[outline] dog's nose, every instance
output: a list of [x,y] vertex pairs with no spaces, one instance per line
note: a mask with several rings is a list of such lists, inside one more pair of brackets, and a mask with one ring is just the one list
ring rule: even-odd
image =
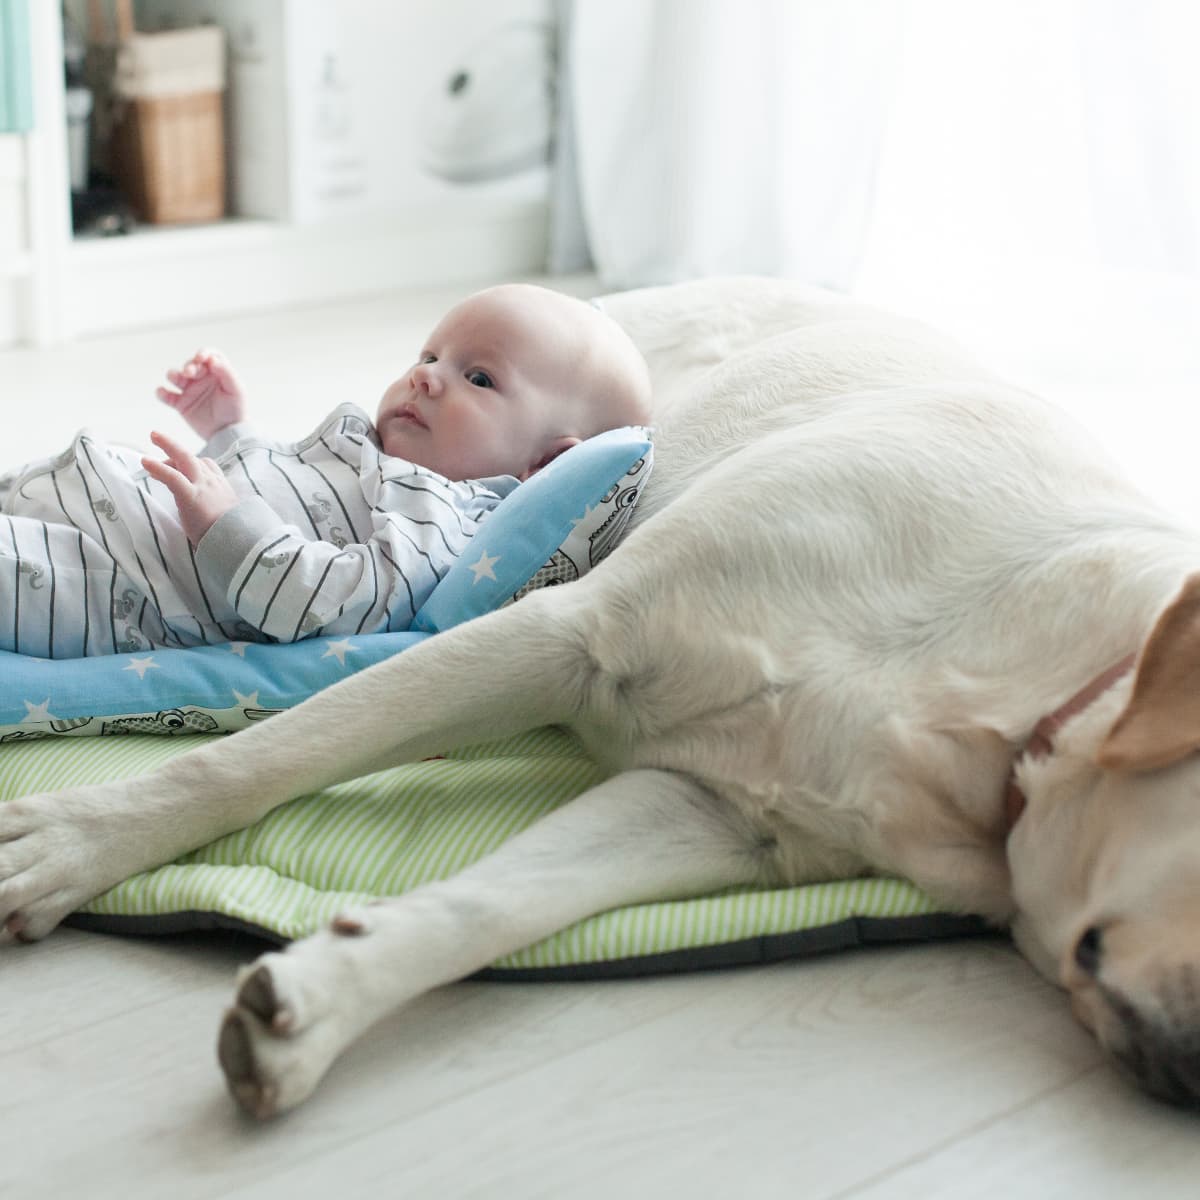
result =
[[1125,1047],[1117,1052],[1117,1059],[1129,1072],[1137,1084],[1153,1096],[1173,1104],[1193,1109],[1200,1107],[1200,1045],[1193,1039],[1182,1047],[1176,1038],[1159,1036],[1152,1032],[1144,1031],[1129,1039]]
[[1099,926],[1091,926],[1085,931],[1076,944],[1074,952],[1074,961],[1081,970],[1091,977],[1095,977],[1100,968],[1103,955],[1103,932]]
[[1104,1039],[1118,1061],[1141,1087],[1152,1095],[1174,1104],[1190,1108],[1200,1108],[1200,1016],[1194,1004],[1187,1005],[1187,1012],[1170,1010],[1175,1006],[1168,1004],[1165,1012],[1157,1007],[1152,1015],[1145,1013],[1122,996],[1102,988],[1110,1008],[1119,1021],[1123,1037]]

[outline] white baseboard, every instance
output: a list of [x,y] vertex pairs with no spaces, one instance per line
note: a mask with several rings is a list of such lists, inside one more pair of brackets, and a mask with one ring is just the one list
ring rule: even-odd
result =
[[481,217],[476,213],[435,213],[334,225],[292,226],[256,221],[233,221],[206,227],[144,230],[130,237],[76,241],[66,249],[60,287],[60,336],[71,337],[239,312],[290,306],[425,285],[505,278],[542,272],[545,268],[547,213],[543,203],[525,203]]

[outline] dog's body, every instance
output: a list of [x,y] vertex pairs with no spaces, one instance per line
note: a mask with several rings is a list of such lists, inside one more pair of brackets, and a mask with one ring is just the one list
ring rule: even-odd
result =
[[[696,894],[736,884],[791,884],[868,872],[906,875],[946,905],[1014,923],[1019,943],[1035,964],[1071,989],[1080,1015],[1151,1090],[1189,1101],[1200,1091],[1200,969],[1194,935],[1200,887],[1200,819],[1190,817],[1200,780],[1185,756],[1200,738],[1200,721],[1170,719],[1171,746],[1156,732],[1179,707],[1179,680],[1150,667],[1200,645],[1192,591],[1171,602],[1200,563],[1200,538],[1155,510],[1055,410],[993,378],[923,327],[783,283],[714,281],[611,297],[608,308],[648,354],[660,407],[655,470],[627,541],[593,574],[441,635],[232,740],[204,747],[147,778],[12,802],[0,810],[0,918],[15,937],[41,937],[77,905],[118,880],[249,822],[300,792],[460,744],[551,722],[571,725],[612,776],[456,878],[336,919],[331,928],[248,970],[221,1036],[221,1059],[238,1100],[261,1116],[302,1101],[349,1040],[393,1006],[586,916],[617,905]],[[1117,660],[1145,647],[1136,679],[1126,672],[1067,725],[1052,756],[1019,766],[1028,808],[1010,834],[1003,801],[1007,776],[1036,723]]]

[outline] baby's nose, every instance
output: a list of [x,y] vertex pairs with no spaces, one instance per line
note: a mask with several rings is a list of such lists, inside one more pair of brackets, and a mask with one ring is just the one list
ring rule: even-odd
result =
[[414,386],[429,395],[436,395],[440,389],[440,385],[437,374],[432,364],[420,363],[413,368],[412,377]]

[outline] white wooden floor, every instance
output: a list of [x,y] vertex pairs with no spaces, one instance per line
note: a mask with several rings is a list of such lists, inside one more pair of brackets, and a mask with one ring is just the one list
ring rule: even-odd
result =
[[[377,1027],[339,1064],[306,1108],[264,1127],[240,1117],[224,1093],[215,1058],[216,1029],[235,968],[259,950],[250,939],[215,935],[134,940],[63,930],[41,945],[0,953],[0,1198],[183,1199],[225,1197],[676,1197],[1022,1197],[1193,1197],[1200,1191],[1200,1119],[1142,1099],[1115,1076],[1070,1018],[1065,1002],[1000,939],[876,949],[766,967],[604,984],[459,984],[429,996]],[[179,430],[152,398],[161,370],[204,344],[219,344],[242,369],[265,428],[298,436],[334,403],[351,398],[370,410],[384,385],[408,363],[428,322],[460,288],[85,342],[52,351],[0,353],[3,459],[13,461],[58,449],[80,423],[141,445],[151,424]],[[1188,426],[1200,392],[1191,321],[1160,334],[1179,352],[1169,371],[1105,373],[1031,355],[1024,376],[1078,409],[1151,489],[1176,502],[1192,503],[1196,443]],[[1022,368],[1020,346],[1008,345],[1006,366]]]

